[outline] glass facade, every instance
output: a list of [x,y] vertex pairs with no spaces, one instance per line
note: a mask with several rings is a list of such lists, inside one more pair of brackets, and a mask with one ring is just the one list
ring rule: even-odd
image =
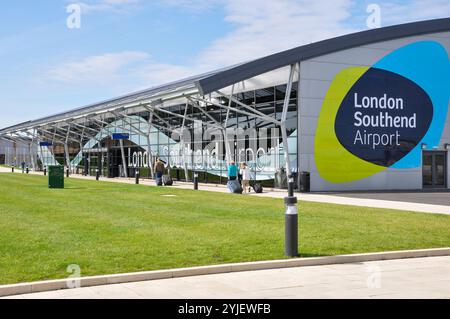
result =
[[[281,121],[287,85],[282,85],[262,89],[235,94],[232,101],[223,96],[211,98],[209,103],[202,99],[193,98],[189,103],[157,108],[151,112],[142,108],[137,111],[127,110],[127,114],[119,113],[102,117],[94,116],[86,122],[87,128],[71,126],[70,131],[84,136],[81,144],[72,139],[69,143],[70,165],[76,173],[85,173],[94,176],[98,168],[101,175],[111,177],[125,176],[123,161],[125,160],[128,177],[132,177],[139,168],[141,178],[151,177],[150,163],[158,157],[164,161],[174,179],[186,180],[185,171],[191,180],[194,172],[199,173],[199,182],[220,183],[227,183],[227,155],[238,164],[246,162],[252,173],[252,179],[257,180],[268,186],[277,186],[277,179],[284,179],[283,170],[285,166],[284,147],[281,136],[281,128],[268,119]],[[295,173],[297,168],[297,84],[294,83],[290,98],[286,122],[291,168]],[[55,160],[62,165],[67,165],[63,145],[41,146],[38,151],[41,166],[52,165]],[[121,141],[112,139],[113,133],[125,133],[130,137],[122,141],[124,151],[122,156]],[[51,134],[41,136],[41,140],[51,140]],[[248,108],[259,114],[256,118]],[[83,144],[83,154],[79,151]]]

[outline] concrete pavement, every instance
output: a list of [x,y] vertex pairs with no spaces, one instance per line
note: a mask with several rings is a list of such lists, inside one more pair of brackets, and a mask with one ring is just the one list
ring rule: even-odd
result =
[[437,189],[433,190],[429,190],[415,191],[389,191],[367,192],[351,192],[331,193],[327,193],[328,195],[346,197],[366,199],[383,200],[402,202],[406,202],[424,204],[438,205],[445,206],[450,206],[450,189]]
[[[366,198],[360,194],[346,193],[335,194],[303,193],[297,193],[296,195],[300,201],[316,202],[365,207],[379,208],[428,213],[446,214],[450,216],[450,199],[450,193],[418,193],[421,197],[420,203],[416,202],[407,202],[413,195],[406,197],[404,201],[400,200],[393,200],[395,197],[395,192],[392,193],[381,193],[375,198],[370,198],[370,196],[365,196]],[[265,189],[264,193],[260,194],[251,193],[250,196],[280,198],[286,197],[286,191],[277,189]],[[228,192],[227,188],[223,185],[207,184],[199,184],[199,190],[218,192]],[[102,177],[101,181],[134,184],[134,178],[119,178],[109,179]],[[171,188],[186,189],[193,189],[192,183],[178,182],[176,180]],[[141,179],[140,184],[146,186],[155,186],[154,181],[150,180]],[[95,177],[78,175],[71,175],[71,178],[95,180]],[[0,167],[0,173],[11,172],[11,168]],[[430,204],[426,202],[446,203],[448,199],[449,205],[440,205]],[[435,199],[439,196],[445,197],[445,201]],[[434,197],[429,200],[423,199],[428,195]],[[29,174],[35,174],[42,175],[42,172],[32,172]],[[20,173],[17,168],[15,172]]]
[[47,298],[81,298],[86,299],[121,298],[179,299],[212,298],[229,299],[268,298],[272,299],[283,298],[417,298],[450,298],[450,256],[445,257],[436,257],[405,259],[369,262],[264,270],[168,279],[129,283],[55,291],[7,297],[12,299]]

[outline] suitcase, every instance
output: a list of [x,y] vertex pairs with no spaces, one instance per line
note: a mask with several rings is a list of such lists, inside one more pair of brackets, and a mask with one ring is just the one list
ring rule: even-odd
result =
[[261,184],[259,183],[255,183],[253,186],[253,191],[254,189],[255,193],[261,193],[263,192],[263,188]]
[[243,190],[241,186],[238,181],[239,180],[230,180],[229,182],[228,180],[227,186],[230,192],[233,193],[238,194],[242,194]]
[[165,174],[162,178],[163,184],[166,186],[171,186],[173,185],[173,181],[171,177],[172,176],[166,175]]

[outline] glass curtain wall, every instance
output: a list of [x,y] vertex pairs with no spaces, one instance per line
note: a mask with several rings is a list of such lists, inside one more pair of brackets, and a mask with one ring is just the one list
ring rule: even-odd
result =
[[[226,123],[230,158],[239,164],[246,162],[252,171],[252,179],[261,182],[265,185],[283,187],[277,179],[285,180],[285,167],[284,148],[280,128],[275,124],[263,119],[233,111],[229,111],[227,123],[227,109],[211,104],[205,103],[198,105],[209,114],[207,115],[190,102],[187,108],[185,126],[184,145],[180,136],[183,121],[181,117],[162,111],[156,111],[149,126],[149,111],[130,113],[125,117],[119,116],[102,120],[110,125],[104,124],[100,143],[93,141],[91,136],[83,139],[84,154],[80,156],[80,146],[71,142],[69,149],[71,162],[77,167],[77,172],[95,175],[95,170],[100,169],[102,175],[110,177],[125,176],[120,141],[111,139],[112,133],[125,133],[129,135],[129,139],[123,141],[125,162],[129,178],[133,176],[138,168],[142,178],[150,177],[148,142],[150,142],[151,158],[159,157],[167,164],[168,170],[175,180],[185,180],[185,167],[191,180],[194,172],[198,173],[200,182],[219,183],[227,183],[226,149],[224,131]],[[286,92],[286,85],[278,86],[235,94],[234,98],[272,119],[281,120]],[[294,82],[290,98],[286,124],[288,133],[291,167],[295,172],[297,167],[297,86]],[[65,165],[64,147],[55,143],[40,154],[44,157],[50,157],[61,165]],[[163,108],[171,113],[185,115],[186,103]],[[231,102],[223,96],[212,100],[225,106]],[[242,105],[232,102],[231,106],[235,109],[248,112]],[[99,131],[102,127],[91,123],[90,127]],[[52,160],[47,158],[44,162],[48,163]]]

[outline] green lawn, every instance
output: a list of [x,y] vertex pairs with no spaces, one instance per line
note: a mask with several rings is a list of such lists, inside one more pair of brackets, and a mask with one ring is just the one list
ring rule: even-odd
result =
[[[68,179],[64,190],[48,190],[46,177],[40,176],[2,173],[0,177],[0,284],[68,277],[66,269],[69,264],[79,264],[83,276],[213,264],[283,258],[284,232],[283,200],[277,199],[248,197],[237,195],[113,183]],[[450,216],[426,214],[313,203],[300,203],[299,228],[300,253],[304,256],[315,256],[406,249],[444,247],[450,246]],[[177,197],[163,197],[169,194]]]

